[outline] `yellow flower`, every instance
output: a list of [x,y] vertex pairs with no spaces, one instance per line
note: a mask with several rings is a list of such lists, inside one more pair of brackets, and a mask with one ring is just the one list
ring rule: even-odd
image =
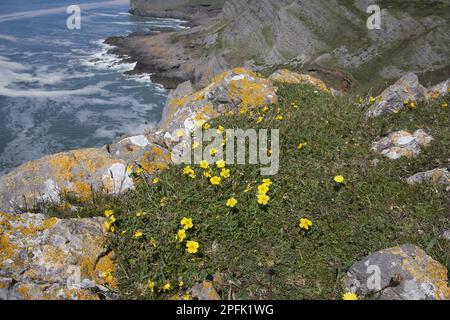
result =
[[227,207],[234,208],[238,202],[233,196],[232,198],[228,199],[226,205]]
[[112,215],[112,217],[111,215],[109,219],[110,223],[115,223],[116,221],[116,219],[114,215]]
[[211,170],[207,171],[206,172],[205,170],[204,175],[206,178],[211,178],[212,177]]
[[164,290],[162,291],[170,291],[172,288],[172,284],[171,286],[170,282],[169,282],[165,284],[162,289]]
[[183,281],[179,281],[179,286],[181,289],[184,285],[184,282]]
[[141,238],[143,235],[143,233],[139,230],[138,230],[134,233],[134,237],[137,239]]
[[223,133],[224,129],[224,127],[223,126],[219,126],[217,130],[217,133],[220,133],[218,134]]
[[309,230],[313,223],[309,219],[303,218],[301,218],[299,224],[299,228],[307,230]]
[[230,173],[230,169],[223,168],[220,174],[223,178],[229,178],[231,174]]
[[261,110],[265,113],[267,113],[269,110],[269,108],[267,107],[265,107]]
[[267,179],[263,179],[263,184],[264,184],[270,187],[272,184],[272,182],[270,178],[265,178]]
[[375,104],[376,98],[372,96],[369,98],[369,102],[373,104],[374,102]]
[[108,217],[112,216],[114,214],[113,210],[105,210],[104,213],[105,216]]
[[192,228],[193,226],[193,222],[192,218],[189,218],[183,217],[180,222],[180,223],[184,230],[187,230]]
[[219,151],[215,148],[211,148],[210,150],[210,154],[211,156],[215,156],[218,152]]
[[198,142],[194,142],[192,145],[192,149],[197,149],[199,147],[199,143]]
[[209,164],[206,160],[202,160],[200,163],[200,167],[203,169],[207,169],[209,168]]
[[267,205],[270,199],[270,197],[265,194],[260,194],[257,196],[258,202],[261,205]]
[[258,194],[260,195],[264,195],[268,193],[269,191],[269,186],[266,184],[262,184],[258,186]]
[[167,199],[168,198],[164,197],[160,199],[160,207],[165,207],[167,203]]
[[249,183],[248,183],[245,190],[244,189],[244,193],[247,193],[251,191],[252,189],[252,185]]
[[441,106],[442,109],[444,109],[448,108],[448,103],[443,103]]
[[299,105],[295,104],[297,103],[292,103],[292,107],[295,109],[299,109]]
[[257,122],[258,124],[263,122],[264,119],[261,115],[259,118],[258,116]]
[[221,179],[222,178],[215,176],[210,179],[210,183],[213,185],[219,185],[221,181]]
[[279,121],[283,120],[285,118],[281,115],[278,115],[278,117],[277,115],[275,119]]
[[133,165],[128,165],[126,169],[126,174],[128,175],[132,172],[133,168]]
[[211,125],[210,127],[210,124],[207,123],[203,125],[203,128],[206,130],[210,129]]
[[151,289],[151,292],[154,292],[155,282],[151,280],[149,280],[148,283],[148,285],[147,285],[150,291]]
[[194,241],[188,241],[186,244],[187,252],[191,254],[194,254],[198,252],[199,244],[198,242]]
[[139,167],[140,168],[136,169],[136,173],[138,174],[142,174],[143,173],[143,169]]
[[192,298],[189,294],[188,294],[182,296],[182,300],[188,301],[193,299]]
[[137,212],[136,213],[136,217],[140,217],[145,215],[147,214],[143,211],[141,210]]
[[218,168],[220,169],[225,168],[226,164],[224,160],[220,160],[216,162],[217,169]]
[[176,238],[179,242],[183,242],[186,237],[186,230],[184,229],[180,229],[182,230],[178,230],[176,237]]
[[334,181],[339,184],[341,184],[345,182],[345,180],[344,176],[340,175],[338,175],[334,177]]
[[116,231],[115,226],[111,226],[110,229],[111,233],[115,233],[115,229]]
[[154,247],[157,247],[157,243],[156,239],[152,238],[151,238],[149,242],[150,245]]
[[350,292],[346,292],[343,296],[343,300],[358,300],[358,296],[354,293]]
[[156,178],[153,179],[153,183],[156,184],[158,184],[160,181],[160,179],[156,177]]
[[105,221],[104,224],[104,230],[106,231],[110,231],[111,225],[111,223],[107,221]]
[[307,142],[303,142],[305,143],[300,143],[297,147],[298,150],[302,150],[303,149],[307,146]]
[[185,175],[189,175],[193,173],[194,171],[190,166],[186,166],[183,170],[183,174]]

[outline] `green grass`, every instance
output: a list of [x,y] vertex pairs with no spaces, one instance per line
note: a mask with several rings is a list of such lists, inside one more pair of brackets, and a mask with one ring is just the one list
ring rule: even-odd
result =
[[[371,121],[364,120],[362,107],[357,106],[355,97],[336,98],[324,93],[316,94],[312,88],[300,85],[280,86],[279,94],[282,100],[265,117],[265,121],[258,125],[250,115],[223,116],[211,122],[212,127],[221,125],[227,128],[279,128],[281,139],[280,172],[271,178],[270,201],[266,207],[258,206],[256,199],[256,187],[262,180],[257,166],[231,166],[232,176],[215,188],[201,174],[202,170],[196,166],[197,178],[191,179],[181,174],[182,166],[173,166],[159,176],[160,184],[141,183],[137,189],[114,201],[101,203],[84,209],[85,215],[102,214],[104,209],[113,209],[117,218],[116,233],[110,244],[117,254],[117,269],[115,274],[118,278],[121,297],[128,299],[158,299],[184,293],[187,288],[220,272],[225,285],[216,285],[223,298],[233,297],[237,299],[340,299],[343,292],[342,277],[354,262],[371,252],[401,244],[412,243],[424,249],[434,258],[446,266],[450,266],[450,245],[439,237],[449,227],[449,200],[445,187],[428,185],[409,186],[402,179],[417,172],[447,165],[450,147],[450,109],[441,109],[441,101],[419,105],[417,110],[403,112]],[[412,130],[422,128],[434,135],[435,141],[416,158],[393,161],[371,152],[371,143],[388,132],[403,129]],[[188,254],[184,245],[175,240],[175,235],[180,228],[180,220],[185,216],[193,219],[194,227],[187,231],[187,239],[200,242],[199,254]],[[155,281],[157,289],[169,281],[176,288],[168,292],[151,291],[146,287],[149,280]],[[306,234],[298,228],[299,219],[305,217],[313,222],[312,229]],[[335,175],[345,175],[346,183],[339,188],[332,180]],[[235,209],[226,208],[225,203],[232,196],[239,201]],[[285,118],[282,122],[273,120],[279,107]],[[307,141],[309,145],[303,150],[297,150],[297,144]],[[143,238],[135,239],[133,235],[136,230],[143,231]],[[137,217],[135,213],[141,210],[147,212],[145,216]],[[299,103],[300,109],[292,108],[291,103]],[[179,279],[186,284],[178,290]],[[244,193],[249,183],[254,189]],[[166,198],[166,205],[161,207],[160,200]],[[380,159],[379,165],[373,165],[373,159]]]

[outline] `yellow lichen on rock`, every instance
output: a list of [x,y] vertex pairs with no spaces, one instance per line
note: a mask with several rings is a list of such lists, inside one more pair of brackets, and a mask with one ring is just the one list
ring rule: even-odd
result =
[[[96,263],[104,250],[107,237],[103,232],[103,218],[80,219],[65,219],[49,218],[41,214],[14,214],[0,213],[0,275],[1,283],[10,283],[0,295],[18,299],[97,299],[94,288],[99,284],[107,284],[98,280],[98,271],[103,265],[110,270],[115,270],[111,260],[107,263],[100,259],[101,264]],[[108,284],[115,285],[114,281]]]
[[297,84],[308,84],[313,86],[324,92],[330,92],[330,90],[326,84],[321,80],[311,75],[305,74],[301,74],[287,70],[288,69],[281,69],[272,74],[269,79],[274,82],[286,83]]

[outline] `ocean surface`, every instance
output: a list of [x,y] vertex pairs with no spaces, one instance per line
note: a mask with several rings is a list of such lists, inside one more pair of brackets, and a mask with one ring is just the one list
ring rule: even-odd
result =
[[75,3],[67,0],[0,0],[0,175],[25,162],[48,154],[77,148],[102,146],[123,134],[142,132],[159,121],[167,93],[161,86],[151,83],[150,75],[128,76],[122,73],[134,68],[134,64],[120,62],[119,58],[107,53],[108,46],[102,43],[106,37],[123,35],[138,31],[148,31],[155,27],[172,27],[180,29],[182,21],[169,19],[160,19],[136,17],[128,14],[128,1],[77,0],[76,4],[81,8],[81,30],[69,30],[65,22],[71,14],[66,14],[66,8]]

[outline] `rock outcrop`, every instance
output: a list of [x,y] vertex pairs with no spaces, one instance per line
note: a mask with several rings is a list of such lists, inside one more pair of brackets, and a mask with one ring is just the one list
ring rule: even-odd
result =
[[[408,72],[414,71],[421,77],[424,83],[441,81],[443,76],[448,76],[450,49],[446,44],[450,42],[449,25],[449,3],[438,0],[433,7],[425,0],[410,2],[356,0],[352,1],[324,0],[307,1],[287,0],[274,1],[268,0],[229,0],[222,2],[213,1],[218,9],[223,2],[222,12],[211,20],[203,22],[201,26],[175,34],[134,37],[133,44],[137,52],[138,69],[142,68],[141,62],[149,57],[157,57],[161,72],[168,78],[172,75],[182,82],[188,80],[204,85],[208,79],[229,68],[243,66],[259,71],[270,70],[275,66],[285,65],[296,69],[338,69],[349,72],[358,82],[378,88],[387,80],[397,79]],[[366,21],[373,13],[367,13],[368,6],[379,4],[381,11],[381,29],[368,30]],[[141,14],[155,15],[154,0],[132,0],[132,10]],[[179,6],[172,6],[175,0],[163,5],[174,10],[165,11],[163,16],[177,16],[177,12],[184,12],[183,6],[191,1],[178,1]],[[156,71],[155,79],[159,78]]]
[[449,169],[445,168],[438,168],[436,169],[435,169],[423,172],[420,172],[410,177],[406,180],[408,184],[428,183],[437,184],[450,185],[450,173]]
[[371,254],[360,261],[356,262],[350,269],[344,281],[347,288],[350,292],[355,292],[364,297],[385,300],[446,300],[450,299],[450,291],[448,280],[447,269],[442,265],[430,257],[421,249],[413,245],[408,244],[402,246],[384,250]]
[[41,214],[12,214],[0,213],[0,299],[25,299],[30,300],[79,299],[86,300],[112,297],[107,287],[113,287],[117,284],[112,274],[114,269],[110,254],[105,251],[106,236],[103,232],[103,218],[79,219],[65,219],[49,218]]
[[386,113],[398,112],[406,108],[407,104],[416,103],[425,99],[427,95],[427,89],[420,84],[417,76],[413,73],[409,73],[405,75],[394,84],[386,89],[381,95],[377,97],[375,103],[367,110],[366,115],[367,118],[374,118]]
[[131,175],[133,166],[140,166],[152,174],[165,168],[170,160],[170,155],[167,150],[149,142],[144,135],[126,138],[106,148],[75,150],[47,156],[37,160],[28,162],[4,176],[0,177],[0,210],[11,212],[18,208],[29,209],[39,208],[40,204],[51,202],[59,202],[62,194],[70,195],[82,201],[92,200],[94,193],[99,192],[114,194],[118,194],[134,187],[134,183]]
[[402,131],[394,132],[389,134],[385,137],[378,141],[373,143],[372,150],[385,156],[393,160],[398,159],[402,157],[406,157],[410,158],[415,156],[419,154],[422,147],[425,147],[429,145],[433,139],[431,135],[427,134],[426,132],[421,129],[419,129],[412,134],[407,131]]
[[250,108],[263,106],[271,104],[277,101],[276,89],[271,81],[253,72],[241,68],[237,68],[220,74],[214,78],[210,85],[194,93],[188,82],[182,86],[172,94],[165,106],[160,124],[159,129],[165,132],[172,132],[180,128],[189,131],[196,127],[200,126],[205,122],[219,115],[228,112],[233,112],[246,111]]

